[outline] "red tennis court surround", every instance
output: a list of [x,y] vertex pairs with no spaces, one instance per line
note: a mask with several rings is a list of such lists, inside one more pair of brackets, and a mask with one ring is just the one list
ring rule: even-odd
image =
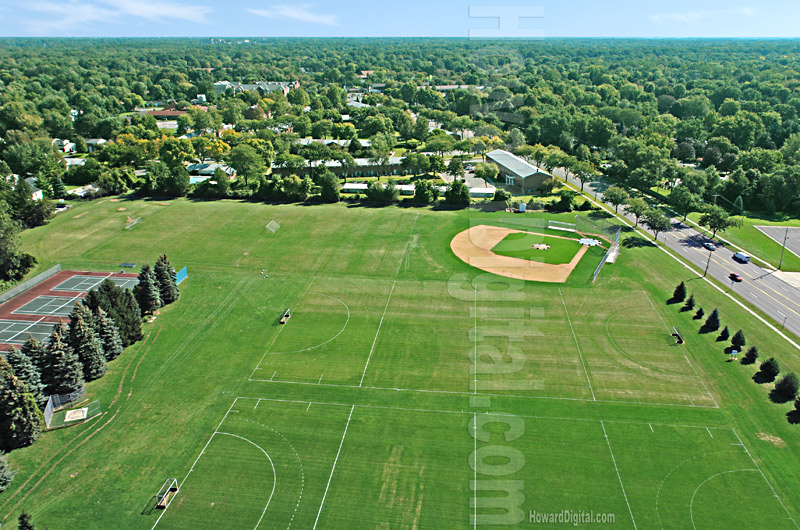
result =
[[[25,341],[30,333],[40,340],[48,334],[54,324],[62,320],[66,321],[68,317],[63,312],[85,296],[87,292],[101,283],[104,279],[109,278],[122,287],[131,288],[136,284],[138,275],[130,273],[117,273],[82,271],[61,271],[47,279],[0,305],[0,351],[8,351],[12,345],[18,345]],[[65,304],[57,303],[52,300],[63,300]],[[40,304],[35,303],[42,296]],[[41,311],[36,309],[41,306]]]

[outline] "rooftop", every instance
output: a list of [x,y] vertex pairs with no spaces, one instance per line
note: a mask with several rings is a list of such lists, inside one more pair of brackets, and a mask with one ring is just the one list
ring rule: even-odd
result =
[[505,150],[495,150],[486,154],[487,158],[501,165],[509,171],[520,177],[525,178],[537,174],[549,174],[545,171],[529,163],[517,156]]

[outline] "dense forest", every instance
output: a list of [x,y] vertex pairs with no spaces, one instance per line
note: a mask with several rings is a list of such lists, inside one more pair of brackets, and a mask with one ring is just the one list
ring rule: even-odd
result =
[[[358,156],[382,161],[400,146],[407,152],[482,154],[497,147],[509,149],[545,168],[563,167],[584,179],[601,173],[621,186],[673,188],[675,205],[684,211],[720,197],[723,207],[800,214],[800,42],[773,40],[604,40],[480,41],[445,39],[258,39],[242,42],[213,39],[0,39],[0,174],[32,177],[48,198],[63,198],[66,185],[97,183],[105,192],[179,196],[191,193],[208,197],[251,197],[264,200],[303,200],[326,183],[325,175],[271,177],[269,167],[300,169],[313,162],[336,160],[347,166]],[[23,179],[0,179],[9,214],[22,227],[46,222],[48,207],[25,205]],[[239,178],[190,186],[186,163],[210,159],[224,161],[237,170]],[[215,92],[216,81],[299,81],[300,86],[288,92]],[[159,128],[155,117],[135,110],[148,105],[182,110],[175,132]],[[52,139],[70,140],[86,164],[68,169]],[[410,172],[446,170],[441,160],[421,161],[408,154],[405,159]],[[308,137],[347,140],[342,146],[297,142]],[[109,140],[104,148],[85,156],[90,137]],[[348,97],[361,89],[359,108],[348,105]],[[177,138],[188,131],[202,132],[189,140]]]

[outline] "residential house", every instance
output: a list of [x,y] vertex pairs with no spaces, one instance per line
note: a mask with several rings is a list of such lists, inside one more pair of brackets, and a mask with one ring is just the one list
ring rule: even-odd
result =
[[97,138],[90,138],[85,141],[86,143],[88,152],[93,152],[97,151],[103,147],[107,143],[107,139]]

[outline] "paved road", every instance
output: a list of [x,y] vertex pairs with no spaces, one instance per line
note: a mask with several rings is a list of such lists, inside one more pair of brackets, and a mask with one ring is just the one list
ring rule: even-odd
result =
[[[785,324],[786,329],[800,337],[800,289],[794,287],[776,276],[773,271],[763,269],[752,263],[743,264],[733,259],[733,251],[717,243],[715,252],[707,250],[701,245],[711,240],[690,226],[683,223],[678,219],[672,219],[673,231],[659,235],[659,239],[682,257],[704,270],[708,263],[708,275],[727,285],[727,290],[734,292],[771,317],[781,326]],[[586,182],[584,190],[602,200],[602,192],[607,186],[604,182]],[[739,283],[730,281],[729,276],[732,272],[742,276],[743,281]],[[562,170],[557,169],[553,172],[562,179],[566,176]],[[580,183],[570,177],[569,182],[580,187]],[[620,213],[632,221],[634,217]]]

